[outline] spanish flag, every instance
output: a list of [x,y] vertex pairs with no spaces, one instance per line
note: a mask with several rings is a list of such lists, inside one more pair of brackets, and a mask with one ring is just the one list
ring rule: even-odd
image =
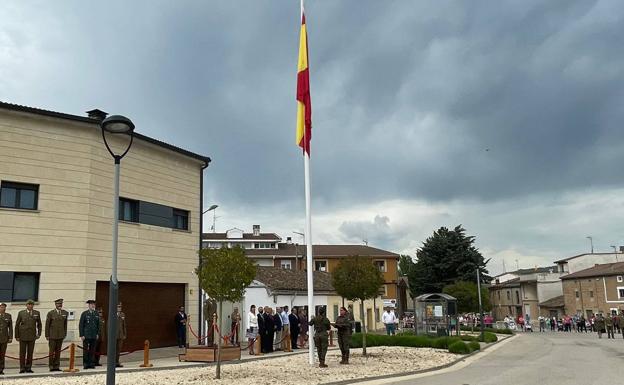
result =
[[297,119],[296,142],[310,157],[311,123],[311,103],[309,77],[307,36],[305,15],[302,7],[301,18],[301,26],[297,80]]

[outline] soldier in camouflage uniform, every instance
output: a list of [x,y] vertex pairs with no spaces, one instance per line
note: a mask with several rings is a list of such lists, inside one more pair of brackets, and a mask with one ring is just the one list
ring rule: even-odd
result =
[[6,313],[6,303],[0,303],[0,375],[4,375],[3,371],[5,366],[5,357],[7,345],[12,342],[13,335],[12,318],[10,314]]
[[325,315],[325,309],[321,307],[318,312],[318,316],[314,317],[310,320],[309,325],[314,327],[314,342],[316,346],[319,359],[319,368],[326,368],[325,359],[328,347],[328,333],[331,329],[331,325],[329,319]]
[[338,342],[341,352],[342,360],[341,358],[340,364],[348,364],[349,358],[350,341],[352,332],[352,327],[350,319],[347,311],[345,307],[340,307],[340,314],[336,321],[334,325],[338,331]]
[[95,344],[100,333],[99,329],[100,327],[99,316],[95,309],[95,300],[89,300],[85,302],[88,304],[89,308],[81,314],[79,325],[79,331],[80,337],[83,342],[83,365],[84,369],[95,369]]
[[35,341],[40,338],[42,330],[42,324],[40,314],[37,310],[33,310],[34,305],[34,301],[30,299],[27,302],[27,309],[19,312],[15,325],[15,339],[20,342],[20,347],[19,351],[20,359],[20,373],[32,373],[32,363]]
[[63,303],[63,299],[58,299],[54,301],[56,308],[47,313],[45,328],[45,336],[48,341],[49,347],[49,367],[50,371],[60,371],[60,359],[62,344],[67,334],[67,330],[68,312],[62,309]]

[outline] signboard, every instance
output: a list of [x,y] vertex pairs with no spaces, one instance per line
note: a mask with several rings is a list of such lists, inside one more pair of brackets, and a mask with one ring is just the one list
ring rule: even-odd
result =
[[385,299],[387,300],[383,300],[383,307],[386,308],[395,308],[396,306],[396,299]]
[[443,317],[443,312],[442,307],[441,305],[438,305],[434,306],[434,316],[437,317]]

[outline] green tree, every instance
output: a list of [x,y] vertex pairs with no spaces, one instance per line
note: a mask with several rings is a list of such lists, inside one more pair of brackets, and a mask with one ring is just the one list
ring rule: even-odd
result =
[[422,248],[417,251],[417,260],[407,273],[410,284],[410,290],[412,297],[425,293],[441,292],[444,287],[458,281],[475,281],[477,266],[480,270],[481,282],[486,283],[492,281],[486,268],[487,261],[474,245],[475,237],[465,235],[466,230],[460,224],[452,230],[442,227],[433,233],[423,244]]
[[351,256],[342,259],[332,273],[332,280],[334,288],[339,295],[351,301],[361,300],[360,308],[363,331],[363,354],[366,355],[366,330],[364,310],[364,301],[379,296],[380,290],[384,282],[383,276],[370,257],[358,256]]
[[[243,299],[246,287],[250,285],[256,274],[256,267],[252,261],[246,257],[244,249],[239,246],[231,248],[223,247],[219,249],[202,249],[200,252],[201,262],[199,267],[194,270],[197,275],[202,289],[212,298],[218,302],[218,313],[219,330],[223,330],[222,323],[222,308],[223,302],[237,302]],[[221,368],[221,338],[218,336],[218,350],[217,359],[216,378],[220,380]]]
[[[453,284],[443,287],[443,293],[449,294],[457,299],[457,308],[460,313],[473,312],[478,313],[479,307],[477,292],[478,290],[476,282],[459,281]],[[481,286],[481,295],[483,311],[489,311],[491,307],[487,288]]]
[[398,265],[399,275],[402,276],[408,276],[414,267],[414,262],[411,256],[407,255],[400,255]]

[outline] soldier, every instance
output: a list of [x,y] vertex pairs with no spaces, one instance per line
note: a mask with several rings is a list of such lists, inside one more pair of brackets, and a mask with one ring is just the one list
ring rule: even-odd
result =
[[120,301],[117,306],[117,329],[116,348],[117,346],[116,353],[116,367],[124,367],[120,363],[120,353],[123,346],[123,342],[127,336],[127,332],[125,315],[122,311],[122,304]]
[[312,317],[309,323],[310,326],[314,326],[314,342],[316,346],[319,359],[319,368],[324,368],[328,367],[325,363],[325,357],[327,352],[328,346],[328,333],[331,329],[331,325],[330,322],[325,315],[325,309],[321,307],[318,312],[318,316]]
[[47,313],[45,328],[45,336],[48,341],[49,347],[49,369],[51,372],[56,371],[60,371],[60,359],[62,344],[67,334],[67,330],[68,312],[62,309],[63,303],[63,299],[58,299],[54,301],[56,308]]
[[12,318],[10,314],[6,313],[6,303],[0,303],[0,375],[4,375],[3,371],[5,366],[5,356],[8,344],[12,342],[13,335]]
[[27,309],[19,312],[15,325],[15,339],[20,342],[19,354],[20,356],[20,373],[33,373],[32,368],[32,363],[35,341],[40,338],[42,327],[41,317],[39,311],[33,310],[34,306],[34,301],[30,298],[27,302]]
[[608,339],[613,338],[614,338],[613,319],[610,313],[608,313],[604,320],[604,321],[608,336]]
[[100,362],[100,358],[103,353],[102,350],[102,346],[106,338],[106,325],[104,317],[102,308],[98,308],[97,310],[100,322],[99,323],[99,333],[98,338],[96,342],[95,349],[96,354],[95,355],[95,366],[103,366]]
[[605,325],[605,320],[602,314],[603,313],[599,313],[594,322],[594,327],[598,334],[599,338],[602,338],[602,333],[604,333]]
[[79,324],[79,333],[80,337],[83,342],[83,365],[84,369],[95,369],[95,344],[100,333],[99,329],[100,327],[100,322],[98,314],[95,310],[95,300],[89,300],[85,302],[88,304],[88,309],[81,314]]
[[350,347],[349,345],[352,331],[351,322],[349,318],[348,313],[345,307],[340,307],[340,314],[336,321],[334,325],[338,330],[338,342],[341,352],[342,360],[341,358],[340,364],[348,364],[349,358],[349,351]]

